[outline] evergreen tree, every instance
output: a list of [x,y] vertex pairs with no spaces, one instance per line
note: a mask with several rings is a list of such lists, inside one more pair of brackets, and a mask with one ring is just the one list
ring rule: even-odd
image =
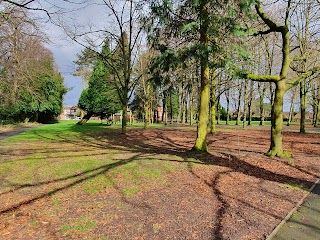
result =
[[88,84],[88,88],[83,91],[80,97],[78,104],[79,107],[87,112],[83,119],[77,124],[83,125],[89,120],[92,115],[97,115],[103,118],[111,115],[117,112],[121,109],[121,105],[119,99],[117,91],[114,85],[112,84],[110,72],[108,65],[106,62],[110,55],[109,41],[105,41],[102,51],[95,63],[93,71]]
[[[16,44],[23,49],[15,52],[15,55],[12,55],[15,61],[11,62],[6,61],[0,62],[0,66],[2,66],[0,90],[0,119],[7,121],[12,121],[16,122],[25,121],[47,122],[52,120],[61,113],[63,102],[63,96],[67,91],[64,85],[62,75],[55,70],[54,61],[51,53],[43,46],[41,41],[36,37],[25,37],[25,42]],[[24,48],[21,47],[23,43]]]
[[[152,9],[156,21],[153,21],[153,26],[149,33],[152,39],[154,39],[156,46],[162,54],[159,58],[164,69],[167,69],[181,63],[185,65],[189,58],[197,59],[200,67],[200,93],[198,117],[197,137],[193,149],[199,151],[207,151],[207,131],[209,120],[209,110],[210,88],[213,90],[211,96],[214,107],[211,108],[212,116],[215,116],[216,96],[216,84],[214,76],[210,77],[210,73],[214,75],[216,68],[220,67],[224,62],[224,41],[232,31],[235,23],[236,15],[232,1],[201,0],[171,1],[163,0],[152,4]],[[175,46],[171,48],[168,44],[164,44],[168,38],[175,39]],[[166,37],[161,39],[161,35]]]

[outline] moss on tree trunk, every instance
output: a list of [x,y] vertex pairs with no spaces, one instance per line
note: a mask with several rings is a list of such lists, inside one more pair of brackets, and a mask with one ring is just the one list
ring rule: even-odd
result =
[[211,134],[215,134],[217,133],[217,129],[216,124],[217,126],[216,113],[216,102],[214,101],[212,101],[210,109],[210,117],[211,121],[210,128],[210,132]]
[[200,58],[201,74],[200,79],[201,77],[201,88],[199,109],[199,113],[197,131],[197,136],[195,144],[193,149],[197,151],[207,151],[207,143],[206,139],[207,135],[208,119],[209,108],[210,88],[209,77],[208,54],[207,50],[208,44],[208,39],[207,34],[209,22],[207,6],[208,2],[206,1],[200,1],[200,28],[199,33],[200,31],[200,44],[203,48],[203,52]]
[[274,103],[272,107],[271,126],[271,144],[268,153],[269,156],[289,157],[292,155],[288,153],[283,151],[282,140],[283,118],[283,101],[284,95],[286,91],[286,85],[284,80],[283,80],[276,82],[276,87],[275,92]]
[[201,89],[200,98],[199,113],[199,117],[197,129],[197,136],[196,141],[194,146],[194,150],[201,151],[207,151],[207,144],[206,140],[207,134],[208,123],[209,101],[210,93],[209,74],[209,70],[207,62],[201,64]]

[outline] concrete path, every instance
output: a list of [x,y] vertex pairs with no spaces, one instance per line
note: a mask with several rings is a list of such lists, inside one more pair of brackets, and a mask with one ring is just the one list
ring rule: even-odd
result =
[[302,204],[282,226],[272,234],[266,239],[279,240],[320,240],[320,185],[319,181],[315,186],[312,191],[303,202]]
[[0,140],[2,140],[9,137],[20,134],[20,133],[24,132],[33,128],[36,128],[34,127],[22,127],[20,128],[19,128],[15,130],[7,132],[1,133],[0,134]]

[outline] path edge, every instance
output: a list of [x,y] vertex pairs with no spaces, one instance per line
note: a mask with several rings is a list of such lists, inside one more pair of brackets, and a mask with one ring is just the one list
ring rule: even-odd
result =
[[290,218],[298,209],[303,203],[305,200],[311,193],[315,187],[320,181],[320,177],[318,177],[310,188],[309,188],[305,194],[296,205],[286,216],[274,229],[271,233],[271,234],[267,236],[266,240],[271,240],[279,231],[282,227]]

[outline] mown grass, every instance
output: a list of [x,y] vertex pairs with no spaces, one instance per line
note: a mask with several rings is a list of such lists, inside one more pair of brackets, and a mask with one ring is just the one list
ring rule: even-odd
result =
[[[0,183],[0,197],[5,198],[6,194],[10,194],[10,205],[21,205],[21,194],[30,200],[35,199],[39,196],[49,197],[50,208],[47,214],[51,216],[51,212],[61,213],[65,206],[64,191],[69,189],[76,195],[88,195],[93,198],[108,193],[115,194],[125,199],[132,199],[142,192],[166,185],[165,175],[177,169],[178,164],[170,162],[170,155],[158,154],[151,156],[135,153],[130,147],[117,145],[117,138],[112,139],[113,133],[119,134],[121,126],[117,125],[108,126],[97,121],[92,121],[84,126],[78,126],[75,121],[62,121],[58,124],[44,125],[29,130],[18,135],[7,138],[0,142],[0,179],[4,179]],[[60,221],[60,230],[63,234],[84,233],[90,231],[97,226],[93,216],[87,217],[80,216],[67,221]],[[112,207],[121,208],[123,204],[118,200],[109,203]],[[143,127],[138,124],[127,128]],[[153,127],[162,127],[158,124]],[[37,223],[31,226],[36,227]],[[167,161],[159,161],[162,159]]]
[[[203,179],[223,171],[231,166],[228,161],[240,161],[225,158],[223,162],[215,157],[211,159],[218,162],[216,166],[214,162],[204,163],[203,156],[187,151],[180,152],[184,146],[175,141],[179,132],[171,132],[172,138],[153,138],[159,131],[141,131],[133,130],[126,136],[120,134],[121,125],[117,124],[108,126],[97,121],[90,121],[84,126],[78,126],[75,121],[63,121],[58,124],[44,125],[27,131],[21,134],[0,141],[0,199],[1,205],[0,210],[7,222],[14,216],[11,211],[20,210],[20,206],[24,206],[33,214],[26,226],[40,232],[45,222],[50,222],[50,228],[57,230],[62,239],[86,239],[95,236],[110,223],[138,208],[148,209],[148,199],[144,199],[148,194],[157,196],[157,193],[175,186],[177,179],[187,174],[192,175],[195,181],[202,181],[197,174],[203,173]],[[163,225],[154,222],[150,225],[151,231],[157,232],[162,230]],[[212,193],[212,183],[205,180],[199,192],[205,184],[209,186],[208,193]],[[297,186],[284,183],[281,187],[296,189]],[[142,128],[142,124],[135,124],[127,128]],[[198,190],[187,182],[186,186],[196,192]],[[152,127],[165,127],[161,124],[156,124]],[[240,173],[248,170],[239,168]],[[182,129],[190,129],[188,125]]]
[[[1,192],[12,189],[12,186],[41,185],[47,185],[44,183],[71,181],[84,178],[87,179],[82,186],[83,191],[90,193],[97,193],[106,189],[114,187],[119,181],[127,183],[123,185],[122,194],[127,197],[133,197],[137,192],[151,188],[154,183],[161,184],[164,174],[173,170],[174,166],[167,162],[154,161],[154,158],[136,157],[131,154],[131,149],[125,149],[120,150],[113,146],[107,138],[100,142],[95,138],[96,134],[110,131],[119,132],[121,128],[117,125],[113,126],[101,125],[97,122],[93,121],[84,126],[77,126],[75,121],[63,121],[59,124],[45,125],[32,129],[20,134],[6,139],[1,142],[0,150],[3,154],[0,157],[0,177],[7,180],[0,184]],[[129,161],[119,165],[109,170],[111,165],[123,161]],[[129,155],[123,159],[118,156]],[[105,174],[98,174],[103,171],[108,172]],[[164,156],[164,158],[170,158],[170,156]]]
[[[131,186],[124,186],[123,194],[130,197],[134,196],[136,192],[149,188],[156,182],[160,184],[163,174],[174,170],[174,165],[169,160],[177,157],[169,154],[163,154],[158,156],[158,158],[166,161],[154,161],[158,159],[145,157],[131,158],[128,155],[128,159],[132,161],[113,168],[107,174],[99,175],[98,172],[108,168],[108,166],[116,162],[120,162],[119,155],[130,154],[132,149],[126,148],[119,150],[119,146],[115,147],[114,143],[105,138],[101,139],[96,138],[97,135],[106,132],[119,132],[121,126],[116,124],[111,126],[104,124],[100,124],[100,121],[90,121],[84,126],[75,125],[77,121],[62,121],[58,124],[43,125],[20,134],[1,141],[0,150],[0,177],[7,179],[4,183],[0,184],[0,186],[8,190],[12,184],[19,185],[23,185],[49,181],[53,179],[70,180],[83,177],[89,178],[82,187],[85,192],[90,193],[96,193],[107,188],[112,188],[117,182],[116,180],[119,175],[124,182],[130,182]],[[127,128],[143,127],[142,123],[132,125]],[[163,124],[155,124],[148,127],[163,127]],[[144,182],[148,181],[149,185]]]

